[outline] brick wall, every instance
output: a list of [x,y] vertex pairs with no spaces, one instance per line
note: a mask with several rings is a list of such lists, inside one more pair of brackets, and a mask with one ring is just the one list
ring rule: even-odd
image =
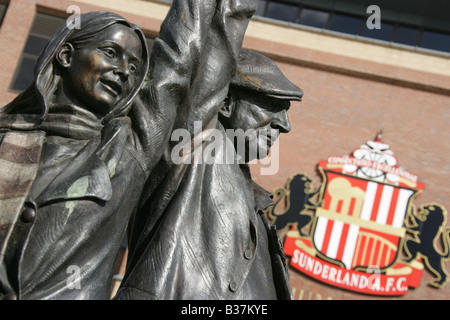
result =
[[[258,51],[274,59],[289,79],[301,87],[305,93],[303,102],[294,102],[289,112],[293,130],[280,138],[280,169],[276,175],[260,176],[258,166],[252,166],[254,179],[269,191],[284,186],[288,178],[297,172],[305,173],[313,178],[315,186],[322,181],[316,171],[317,162],[331,156],[348,155],[356,148],[375,137],[378,132],[383,131],[383,141],[388,144],[398,158],[399,165],[416,175],[425,185],[425,191],[413,201],[416,206],[435,201],[450,209],[450,167],[448,142],[450,138],[448,127],[450,120],[450,76],[445,66],[449,60],[431,55],[393,51],[383,46],[376,47],[376,51],[382,52],[385,60],[370,56],[375,52],[368,50],[367,55],[353,56],[344,51],[365,52],[362,43],[332,40],[340,47],[333,50],[324,47],[330,39],[325,36],[321,40],[315,35],[270,26],[270,32],[262,32],[261,21],[251,25],[251,29],[245,41],[245,47]],[[4,105],[16,96],[8,90],[36,11],[61,15],[69,5],[78,4],[83,12],[109,8],[99,6],[109,1],[97,1],[95,6],[85,1],[49,0],[11,0],[0,31],[0,104]],[[296,271],[291,271],[291,281],[298,299],[332,298],[337,299],[366,299],[370,297],[347,292],[323,285],[305,277]],[[148,35],[156,35],[163,17],[138,15],[139,5],[152,6],[150,1],[131,1],[130,10],[115,11],[142,27]],[[408,293],[406,299],[437,298],[450,299],[450,285],[438,290],[426,286],[433,276],[428,272],[424,272],[421,287]],[[277,30],[292,33],[291,43],[288,38],[268,40],[266,36]],[[395,56],[399,65],[386,60]],[[257,30],[266,37],[256,36]],[[450,270],[448,261],[444,266]],[[302,39],[310,36],[315,39]]]
[[[278,63],[284,73],[305,91],[303,102],[293,104],[289,111],[292,128],[291,132],[280,137],[280,170],[276,176],[261,176],[258,165],[252,168],[254,179],[269,191],[273,191],[278,187],[284,187],[288,178],[297,173],[305,173],[312,178],[316,187],[323,181],[316,170],[319,160],[325,160],[330,156],[341,156],[348,155],[367,140],[373,140],[379,131],[383,131],[383,142],[388,144],[398,159],[398,164],[417,176],[425,185],[425,191],[412,202],[416,206],[436,202],[449,209],[450,203],[448,196],[450,192],[450,167],[448,142],[450,138],[450,132],[447,127],[450,122],[450,96],[413,89],[330,72],[286,64]],[[379,299],[374,297],[352,293],[320,284],[291,268],[291,284],[295,291],[295,298],[303,300],[312,299]],[[392,299],[450,299],[450,285],[438,290],[427,285],[434,277],[429,271],[424,271],[420,288],[410,290],[403,298],[388,298]],[[445,251],[440,242],[436,240],[436,245],[440,250]],[[445,262],[444,267],[450,271],[450,262]]]

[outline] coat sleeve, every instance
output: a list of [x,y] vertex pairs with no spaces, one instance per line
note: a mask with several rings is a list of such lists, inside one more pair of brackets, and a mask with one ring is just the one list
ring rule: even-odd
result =
[[186,100],[193,74],[200,64],[201,51],[207,40],[207,35],[217,4],[217,0],[174,0],[161,26],[159,36],[155,39],[150,59],[150,68],[147,80],[136,99],[129,115],[132,120],[136,139],[143,148],[141,163],[148,175],[161,157],[169,141],[177,115],[181,114],[182,106]]
[[229,85],[236,72],[239,53],[241,49],[244,35],[250,20],[256,10],[256,1],[252,0],[222,0],[218,5],[216,13],[213,17],[208,33],[208,37],[202,52],[201,63],[192,81],[187,100],[190,107],[189,114],[186,125],[190,132],[193,133],[193,126],[195,121],[201,121],[204,129],[208,124],[220,110],[221,103],[227,96]]
[[151,75],[150,86],[157,106],[165,105],[165,109],[176,109],[177,119],[176,128],[185,128],[192,129],[193,121],[202,121],[205,126],[217,111],[218,106],[222,100],[226,98],[229,84],[237,69],[237,60],[248,23],[256,8],[256,0],[189,0],[179,1],[175,0],[161,28],[160,36],[156,39],[151,59]]

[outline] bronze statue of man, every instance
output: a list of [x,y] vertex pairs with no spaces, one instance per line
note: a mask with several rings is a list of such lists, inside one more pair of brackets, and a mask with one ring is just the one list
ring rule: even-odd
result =
[[[115,299],[292,299],[284,253],[276,231],[268,225],[262,210],[272,204],[270,194],[252,181],[248,165],[236,161],[228,162],[222,160],[230,157],[226,153],[232,152],[232,159],[236,158],[236,150],[225,147],[216,149],[215,157],[218,163],[206,163],[204,157],[195,157],[195,150],[189,160],[166,170],[166,175],[153,177],[156,187],[132,225],[129,260],[125,277]],[[222,146],[227,146],[227,129],[254,130],[255,135],[248,134],[248,146],[254,140],[260,150],[266,150],[255,155],[262,159],[280,132],[288,132],[290,128],[287,112],[291,100],[301,100],[303,92],[286,78],[271,60],[251,51],[243,50],[240,55],[237,74],[230,82],[228,97],[203,133],[213,128],[222,134],[223,141]],[[205,151],[212,141],[204,138],[198,145]],[[167,168],[168,164],[160,163],[159,168]],[[271,135],[262,135],[270,131]],[[253,160],[247,156],[246,161]]]
[[[288,112],[292,101],[301,101],[304,92],[285,77],[273,61],[263,55],[243,49],[239,57],[238,72],[231,82],[229,94],[219,114],[219,120],[225,131],[244,132],[245,145],[244,154],[240,155],[239,146],[239,140],[234,140],[235,151],[245,163],[268,156],[269,150],[279,137],[280,133],[288,133],[291,129]],[[245,189],[253,190],[253,197],[247,196],[248,204],[254,205],[257,218],[254,220],[257,237],[254,252],[249,256],[254,256],[254,261],[242,288],[239,298],[244,299],[254,297],[258,299],[291,299],[291,292],[288,280],[289,276],[284,253],[278,234],[274,227],[269,226],[263,211],[273,204],[272,195],[257,184],[252,180],[248,164],[240,164],[240,172],[246,184],[234,184],[236,188],[241,190],[241,194],[246,194]],[[226,195],[231,203],[233,198]]]

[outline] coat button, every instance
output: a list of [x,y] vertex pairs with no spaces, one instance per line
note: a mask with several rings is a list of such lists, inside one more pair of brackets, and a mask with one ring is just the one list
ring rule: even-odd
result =
[[26,223],[29,223],[34,221],[36,217],[36,211],[32,208],[25,208],[22,213],[21,218],[22,221]]
[[237,283],[234,281],[232,281],[229,285],[229,287],[230,291],[234,292],[237,291],[238,287]]
[[253,256],[253,252],[250,250],[246,250],[245,249],[244,256],[247,260],[251,260]]

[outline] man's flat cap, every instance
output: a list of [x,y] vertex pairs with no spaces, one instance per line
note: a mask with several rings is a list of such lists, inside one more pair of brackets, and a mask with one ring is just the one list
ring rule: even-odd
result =
[[238,67],[237,72],[231,83],[232,86],[244,89],[253,90],[266,95],[281,99],[301,101],[304,92],[297,86],[286,78],[281,71],[272,60],[262,55],[252,51],[243,49],[239,56]]

